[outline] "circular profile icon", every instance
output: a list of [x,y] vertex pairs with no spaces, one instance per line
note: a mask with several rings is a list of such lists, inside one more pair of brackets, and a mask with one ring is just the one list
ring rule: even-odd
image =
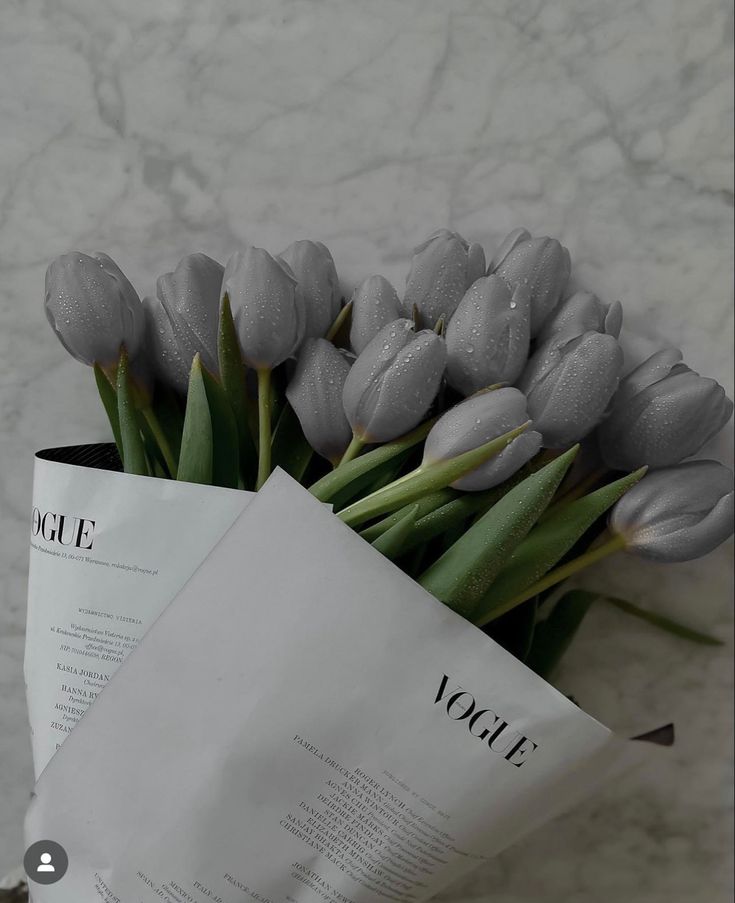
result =
[[24,867],[26,874],[30,880],[38,884],[49,885],[61,880],[68,869],[68,857],[63,847],[54,841],[45,840],[33,843],[27,850],[24,857]]

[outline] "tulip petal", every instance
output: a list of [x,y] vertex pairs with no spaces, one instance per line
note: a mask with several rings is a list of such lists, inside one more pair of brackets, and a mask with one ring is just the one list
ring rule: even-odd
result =
[[304,338],[324,337],[339,311],[341,298],[337,273],[333,258],[327,247],[321,242],[306,240],[292,242],[278,257],[287,264],[297,281],[303,296],[305,316]]
[[380,330],[401,317],[400,303],[396,291],[387,279],[379,275],[374,275],[363,281],[356,289],[353,295],[352,321],[350,332],[350,345],[358,356]]
[[[558,351],[559,363],[547,370],[527,394],[529,415],[534,422],[535,428],[542,434],[545,446],[551,448],[564,447],[585,437],[601,420],[616,389],[623,363],[623,354],[617,341],[611,336],[595,333],[590,333],[569,343]],[[545,353],[543,348],[539,353],[542,357]]]
[[130,283],[113,260],[103,253],[88,255],[72,251],[55,259],[47,269],[45,283],[45,310],[47,319],[64,347],[73,357],[90,366],[97,362],[105,369],[114,368],[117,363],[121,346],[125,345],[132,361],[140,353],[145,333],[145,321],[140,299]]
[[525,289],[518,289],[513,293],[501,277],[489,276],[477,280],[463,297],[447,328],[447,374],[450,384],[465,396],[498,382],[514,383],[520,375],[527,360],[530,335],[530,294]]
[[308,339],[302,347],[294,374],[285,393],[291,406],[297,415],[306,438],[316,452],[334,463],[339,461],[347,448],[352,437],[352,430],[342,407],[342,398],[345,382],[350,371],[350,364],[335,346],[324,339]]
[[383,442],[418,425],[426,415],[439,390],[446,363],[446,352],[444,340],[431,331],[423,330],[414,335],[411,341],[400,350],[384,373],[379,385],[373,410],[363,429],[363,438],[370,442]]
[[471,267],[468,255],[470,246],[461,236],[448,230],[440,230],[416,248],[412,258],[402,305],[404,317],[412,317],[414,310],[418,310],[421,326],[432,329],[442,316],[446,321],[451,317],[474,276],[479,260],[479,251],[476,246],[472,252]]
[[294,275],[285,261],[277,260],[261,248],[247,247],[236,253],[228,260],[223,277],[222,292],[229,294],[243,357],[247,365],[257,370],[272,369],[294,355],[303,339],[305,326],[305,302]]
[[616,534],[624,537],[627,548],[643,557],[664,561],[684,561],[706,554],[726,539],[732,531],[733,497],[733,476],[729,469],[715,461],[704,460],[690,462],[652,472],[617,503],[610,517],[610,528]]

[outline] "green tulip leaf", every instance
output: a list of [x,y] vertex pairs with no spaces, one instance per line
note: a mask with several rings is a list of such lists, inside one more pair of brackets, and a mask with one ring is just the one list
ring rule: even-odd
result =
[[443,489],[425,496],[416,503],[409,504],[391,514],[387,515],[379,521],[361,531],[360,535],[371,543],[393,526],[403,519],[408,510],[416,508],[416,522],[425,516],[455,499],[460,494],[456,491],[451,489]]
[[520,594],[548,572],[562,559],[594,523],[626,492],[641,479],[647,468],[641,469],[561,507],[534,527],[526,538],[513,552],[474,613],[475,620],[482,622],[492,611]]
[[339,512],[339,517],[350,526],[354,526],[399,508],[422,497],[427,494],[446,487],[502,451],[515,438],[528,428],[530,421],[476,448],[449,459],[423,462],[418,468],[387,486],[361,499]]
[[108,418],[121,461],[123,461],[123,448],[118,410],[118,403],[116,391],[100,366],[96,362],[93,367],[97,390]]
[[407,551],[426,544],[438,536],[445,536],[458,529],[462,529],[468,519],[479,512],[485,513],[503,494],[499,487],[481,492],[464,493],[455,498],[449,500],[435,509],[422,514],[417,521],[411,535],[407,540]]
[[393,561],[405,551],[404,544],[405,540],[409,535],[414,525],[419,506],[415,504],[403,511],[402,517],[372,542],[373,547],[385,557]]
[[245,381],[245,371],[238,338],[231,310],[229,297],[226,293],[221,302],[218,338],[218,358],[221,383],[233,413],[237,430],[241,472],[246,489],[254,486],[257,467],[257,455],[250,424],[253,418],[253,406],[249,404]]
[[177,395],[170,388],[157,383],[152,406],[153,411],[173,455],[177,462],[180,451],[183,426],[183,414]]
[[213,473],[213,435],[212,422],[201,362],[198,353],[193,360],[190,375],[177,478],[177,480],[211,485]]
[[286,402],[279,418],[272,437],[272,463],[274,467],[279,466],[295,479],[301,482],[314,453],[304,434],[297,416],[290,404]]
[[212,484],[229,488],[237,488],[239,476],[239,459],[238,430],[234,415],[224,388],[203,366],[201,370],[210,416],[212,440]]
[[331,501],[334,510],[338,512],[356,499],[372,493],[394,481],[403,469],[407,461],[412,455],[413,449],[407,448],[388,460],[384,461],[347,484],[344,488],[335,493]]
[[536,625],[534,638],[525,664],[544,679],[552,674],[570,645],[580,626],[591,606],[600,595],[582,590],[572,590],[560,598],[547,618]]
[[372,472],[397,456],[406,452],[423,441],[434,424],[436,417],[425,422],[411,432],[397,439],[372,449],[356,458],[340,465],[333,471],[314,483],[309,489],[316,498],[325,502],[333,502],[337,493],[359,480],[363,480],[367,476],[369,484]]
[[684,640],[705,646],[719,646],[724,645],[722,641],[716,638],[688,627],[666,616],[641,608],[626,600],[601,595],[600,598],[625,613]]
[[134,403],[133,390],[128,369],[128,356],[124,345],[121,350],[117,371],[117,393],[118,419],[123,452],[122,457],[125,473],[144,475],[150,474],[137,410]]
[[475,611],[511,554],[529,532],[550,502],[578,451],[577,445],[526,478],[508,492],[465,532],[463,536],[426,570],[418,582],[437,598],[464,616],[474,620]]

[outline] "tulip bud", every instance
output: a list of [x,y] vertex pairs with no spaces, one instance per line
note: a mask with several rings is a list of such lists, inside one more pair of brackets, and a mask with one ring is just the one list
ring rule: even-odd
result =
[[505,281],[497,276],[481,277],[469,288],[449,323],[446,333],[447,355],[447,375],[449,383],[462,394],[468,395],[499,382],[513,383],[520,375],[528,357],[530,313],[530,296],[526,288],[518,287],[513,294]]
[[[449,459],[478,447],[527,422],[526,399],[517,388],[502,388],[477,394],[458,404],[443,414],[432,428],[425,442],[424,463]],[[541,434],[534,431],[527,431],[514,439],[497,455],[451,484],[456,489],[467,491],[481,491],[500,484],[513,475],[537,453],[541,446]]]
[[666,349],[654,354],[623,379],[614,400],[611,413],[600,427],[599,438],[602,455],[607,466],[614,469],[631,470],[645,464],[652,468],[671,466],[694,454],[726,424],[732,414],[734,404],[725,396],[724,389],[715,381],[701,376],[682,363],[682,353],[677,349]]
[[529,414],[537,430],[542,433],[544,446],[550,448],[566,447],[585,437],[601,420],[617,387],[623,363],[622,351],[615,337],[594,332],[589,332],[560,344],[553,338],[539,348],[529,362],[518,384],[527,397]]
[[573,338],[590,331],[611,335],[615,338],[619,338],[622,326],[623,312],[619,300],[606,305],[594,294],[580,290],[565,300],[546,321],[536,340],[541,345],[553,336],[558,337]]
[[244,362],[256,370],[269,370],[296,354],[303,338],[305,325],[304,301],[293,272],[285,262],[275,259],[265,250],[250,246],[237,252],[229,259],[225,268],[221,295],[227,293],[231,302]]
[[350,370],[350,364],[342,353],[329,341],[319,338],[306,340],[302,346],[294,374],[286,390],[286,396],[298,418],[307,441],[316,452],[334,463],[339,461],[351,440],[352,432],[342,406],[342,395],[345,381]]
[[157,283],[158,300],[146,297],[143,302],[146,312],[147,342],[158,378],[180,392],[186,393],[193,359],[198,352],[203,363],[211,373],[217,374],[217,337],[219,310],[219,299],[224,267],[204,254],[197,253],[183,257],[173,272],[161,276]]
[[414,308],[418,310],[422,327],[432,328],[440,318],[450,319],[466,291],[474,281],[484,274],[485,261],[483,248],[477,244],[470,245],[458,234],[445,229],[436,232],[414,250],[403,301],[403,312],[406,317],[412,317]]
[[345,382],[343,396],[344,409],[354,435],[363,442],[373,443],[390,441],[417,426],[426,414],[438,391],[446,364],[446,351],[444,339],[429,330],[414,331],[413,322],[401,318],[383,328],[368,345],[355,361]]
[[735,496],[733,492],[733,473],[727,468],[713,460],[698,460],[650,472],[618,501],[611,514],[610,529],[624,539],[627,549],[645,558],[663,562],[680,562],[700,557],[712,551],[732,534]]
[[350,342],[354,352],[359,355],[379,331],[388,324],[401,317],[401,308],[397,293],[389,281],[379,274],[366,278],[356,289],[352,298],[352,315],[350,335]]
[[55,259],[47,269],[45,284],[45,312],[49,322],[62,344],[73,357],[90,366],[97,364],[104,368],[115,366],[119,358],[121,345],[125,345],[131,360],[141,350],[145,332],[145,316],[138,294],[114,261],[105,254],[97,252],[90,256],[79,252],[71,252]]
[[305,337],[324,337],[340,311],[341,294],[335,265],[331,253],[323,243],[308,240],[294,241],[278,257],[288,265],[296,278],[304,299],[305,311]]
[[546,237],[534,238],[524,229],[518,229],[508,235],[490,263],[488,273],[500,275],[513,289],[521,285],[527,287],[531,294],[531,320],[530,329],[532,338],[538,335],[546,320],[556,307],[568,282],[571,266],[569,251],[556,240]]

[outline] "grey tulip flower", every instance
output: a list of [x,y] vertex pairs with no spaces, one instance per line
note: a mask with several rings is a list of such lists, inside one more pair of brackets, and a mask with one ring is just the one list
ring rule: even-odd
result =
[[586,332],[593,331],[611,335],[617,339],[620,335],[623,318],[622,306],[618,300],[606,306],[594,293],[579,291],[572,295],[559,306],[546,321],[537,338],[538,343],[542,344],[554,336],[573,338]]
[[434,233],[423,243],[414,249],[403,300],[403,312],[406,317],[412,317],[414,308],[418,310],[421,327],[433,328],[440,317],[449,320],[467,290],[474,281],[484,274],[485,262],[484,251],[479,244],[469,244],[457,233],[444,229]]
[[141,351],[145,334],[145,315],[140,298],[131,284],[114,261],[104,253],[96,252],[90,256],[79,252],[70,252],[55,259],[47,269],[45,283],[45,309],[46,317],[63,346],[76,359],[91,366],[96,363],[105,368],[115,367],[119,358],[121,345],[125,345],[131,360]]
[[373,443],[390,441],[417,426],[426,415],[438,391],[446,364],[446,351],[444,339],[429,330],[414,331],[413,322],[401,318],[383,328],[368,345],[355,361],[345,382],[343,396],[344,409],[354,435],[363,442]]
[[[502,388],[479,393],[458,404],[443,414],[430,431],[425,442],[424,462],[448,459],[476,448],[527,422],[529,418],[524,395],[516,388]],[[531,429],[516,438],[499,454],[453,483],[454,488],[466,491],[479,491],[498,485],[512,476],[538,452],[542,443],[541,434]]]
[[513,292],[502,278],[492,275],[479,279],[469,288],[450,321],[446,332],[447,354],[447,377],[450,385],[466,396],[499,382],[514,383],[520,375],[528,358],[530,334],[530,295],[526,287],[519,287]]
[[623,379],[614,400],[611,413],[600,427],[599,438],[602,455],[607,466],[614,469],[631,470],[646,464],[653,469],[673,465],[693,455],[726,424],[732,415],[733,403],[726,396],[723,388],[714,380],[701,377],[682,362],[682,353],[677,349],[666,349],[652,355]]
[[341,297],[338,278],[333,258],[328,248],[323,243],[309,240],[299,240],[289,245],[278,257],[289,266],[295,277],[304,298],[305,314],[305,337],[324,337],[340,311]]
[[679,562],[698,558],[711,552],[732,534],[735,503],[732,472],[715,460],[698,460],[650,472],[618,501],[611,514],[610,525],[612,531],[623,538],[627,549],[645,558],[663,562]]
[[263,249],[250,246],[237,252],[226,263],[222,285],[222,295],[228,294],[232,307],[244,362],[255,370],[269,370],[296,354],[304,336],[305,322],[304,301],[295,276],[286,263],[273,257]]
[[531,291],[531,337],[537,337],[546,320],[556,308],[565,289],[570,275],[571,265],[569,251],[556,240],[548,237],[532,238],[529,232],[524,229],[517,229],[506,237],[490,263],[487,273],[500,275],[513,289],[520,285],[526,286]]
[[305,340],[300,351],[296,368],[286,391],[287,398],[298,418],[305,436],[312,448],[319,454],[335,464],[340,460],[352,437],[352,431],[343,409],[342,398],[344,384],[350,369],[350,364],[344,355],[329,341],[319,338]]
[[529,362],[518,384],[527,397],[529,414],[536,428],[543,436],[543,446],[550,448],[564,448],[584,438],[601,420],[618,385],[623,363],[623,353],[617,341],[613,336],[592,332],[587,333],[560,344],[553,338],[539,348]]
[[400,302],[396,291],[389,281],[380,275],[373,275],[364,280],[356,289],[352,297],[352,308],[350,338],[351,347],[356,354],[360,354],[379,331],[388,324],[402,317]]
[[146,310],[148,348],[158,379],[182,393],[186,393],[191,367],[195,354],[199,353],[203,364],[215,375],[218,371],[217,337],[219,316],[219,301],[224,269],[221,265],[203,253],[194,253],[182,258],[175,270],[160,277],[157,283],[157,299],[145,298],[143,303]]

